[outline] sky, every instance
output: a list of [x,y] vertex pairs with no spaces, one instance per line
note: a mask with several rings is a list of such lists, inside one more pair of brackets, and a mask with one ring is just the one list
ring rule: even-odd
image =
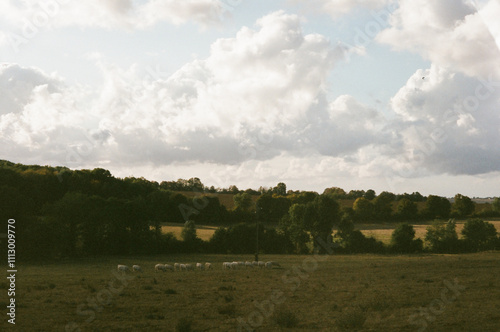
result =
[[500,196],[500,10],[500,0],[187,0],[77,0],[7,0],[0,2],[0,158],[18,163],[71,167],[75,169],[106,168],[116,177],[142,177],[159,182],[198,177],[206,186],[248,188],[271,187],[283,181],[289,189],[322,191],[329,187],[380,192],[433,194],[450,197],[458,193],[474,197]]

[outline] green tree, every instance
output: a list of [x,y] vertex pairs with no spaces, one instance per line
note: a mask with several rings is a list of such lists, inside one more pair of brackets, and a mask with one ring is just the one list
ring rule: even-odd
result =
[[286,235],[290,240],[293,245],[295,253],[304,254],[309,252],[307,245],[311,240],[311,237],[306,228],[305,224],[306,208],[306,204],[295,204],[290,207],[288,214],[284,216],[280,222],[280,227]]
[[365,221],[369,221],[373,219],[373,206],[372,202],[367,199],[363,197],[359,197],[361,198],[356,199],[353,205],[353,209],[355,216],[356,220]]
[[447,198],[433,195],[429,195],[426,201],[425,210],[426,217],[434,219],[437,218],[445,219],[449,217],[451,209],[451,204]]
[[339,199],[343,199],[347,197],[347,194],[344,189],[337,187],[333,187],[329,188],[326,188],[323,193],[325,195],[332,195],[334,198]]
[[454,202],[453,206],[460,216],[465,217],[471,215],[475,210],[475,203],[468,197],[460,194],[456,194],[454,198]]
[[499,197],[495,197],[497,198],[494,198],[492,205],[492,210],[496,212],[500,212],[500,199]]
[[368,189],[364,195],[364,199],[365,197],[366,199],[371,201],[372,200],[376,197],[376,192],[374,190],[370,189],[369,190]]
[[275,188],[273,188],[273,192],[278,195],[282,196],[286,196],[287,192],[287,188],[285,183],[281,182],[280,183],[279,182]]
[[458,248],[458,237],[456,231],[456,225],[455,220],[451,219],[445,224],[438,220],[434,221],[432,225],[427,228],[427,232],[425,237],[425,241],[429,244],[429,248],[434,252],[456,252]]
[[196,226],[194,222],[192,221],[186,221],[182,230],[181,235],[182,240],[186,242],[195,242],[197,238]]
[[380,220],[387,220],[391,218],[392,212],[392,202],[394,201],[395,195],[391,193],[386,192],[382,192],[372,201],[374,214],[374,218]]
[[[339,223],[340,219],[340,207],[337,201],[333,197],[326,195],[318,195],[313,202],[307,204],[306,213],[306,226],[314,238],[320,238],[324,241],[331,241],[332,229],[334,225]],[[325,249],[321,246],[319,246],[315,240],[315,250],[320,253],[324,253]]]
[[243,192],[244,193],[239,193],[234,195],[233,198],[235,209],[239,210],[243,212],[250,212],[253,206],[253,202],[252,197],[250,194]]
[[415,239],[415,231],[412,225],[407,223],[403,223],[398,225],[391,235],[391,246],[394,251],[407,253],[418,252],[422,250],[423,242],[419,239]]
[[461,232],[464,237],[466,244],[470,250],[474,251],[487,250],[493,248],[496,240],[496,236],[497,232],[493,224],[484,221],[478,218],[468,220],[465,224]]
[[407,198],[404,198],[399,201],[397,208],[397,214],[400,219],[405,220],[411,220],[416,219],[418,212],[417,206],[416,203]]

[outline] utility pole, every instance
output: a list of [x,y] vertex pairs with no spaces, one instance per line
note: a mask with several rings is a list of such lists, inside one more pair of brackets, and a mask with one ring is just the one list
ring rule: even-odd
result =
[[259,253],[259,225],[260,213],[258,203],[256,203],[256,242],[255,261],[259,261],[258,257]]

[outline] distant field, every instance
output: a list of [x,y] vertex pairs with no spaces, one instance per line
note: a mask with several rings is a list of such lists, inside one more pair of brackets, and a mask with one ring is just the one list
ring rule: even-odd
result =
[[[371,236],[385,243],[389,243],[392,233],[398,224],[396,223],[387,223],[383,224],[356,224],[356,229],[361,230],[361,232],[367,236]],[[203,240],[208,241],[216,230],[218,226],[207,226],[197,225],[197,236]],[[165,223],[162,227],[162,233],[172,232],[179,239],[181,239],[181,235],[183,224]],[[416,237],[420,238],[424,240],[427,230],[425,229],[433,223],[427,222],[429,223],[423,223],[413,224],[416,233]],[[457,221],[457,233],[459,237],[461,237],[460,232],[461,232],[466,221],[462,220],[463,221]],[[500,220],[488,221],[493,224],[499,233],[500,231]]]
[[[207,241],[210,239],[217,228],[217,226],[210,226],[196,225],[198,238],[203,239],[201,240]],[[176,237],[176,238],[180,240],[182,231],[184,225],[182,224],[170,223],[163,223],[162,228],[161,226],[162,232],[163,233],[169,233],[169,232],[173,233]]]
[[[5,319],[7,300],[4,295],[0,301],[4,317],[0,325],[1,331],[78,331],[76,327],[84,331],[173,331],[182,319],[191,324],[192,331],[236,331],[241,321],[262,331],[416,331],[425,326],[427,331],[500,331],[500,253],[490,253],[451,255],[383,256],[371,255],[336,255],[317,258],[313,256],[261,256],[262,260],[273,260],[281,263],[282,268],[270,270],[254,268],[232,271],[222,270],[221,261],[252,260],[251,256],[207,255],[168,255],[149,257],[108,257],[54,264],[21,264],[17,273],[16,298],[16,327],[12,327]],[[193,262],[212,262],[214,270],[200,271],[155,273],[153,267],[155,263]],[[145,272],[131,274],[121,282],[114,273],[118,264],[140,264]],[[0,290],[5,293],[8,286],[6,281],[0,281]],[[286,323],[293,325],[285,329]]]
[[[357,224],[355,229],[361,230],[361,232],[367,236],[372,236],[377,239],[385,243],[390,243],[391,235],[394,230],[398,224],[396,223],[388,223],[384,224]],[[417,238],[424,240],[426,235],[427,229],[433,222],[428,222],[426,223],[419,223],[413,224]],[[456,228],[458,237],[461,238],[461,232],[465,224],[466,220],[456,221]],[[498,232],[500,232],[500,220],[492,220],[488,221],[494,225]]]

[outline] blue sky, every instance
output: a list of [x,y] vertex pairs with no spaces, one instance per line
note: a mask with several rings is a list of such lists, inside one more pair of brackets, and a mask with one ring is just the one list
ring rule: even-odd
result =
[[73,168],[107,167],[115,176],[141,176],[158,181],[198,176],[206,184],[224,188],[234,183],[242,188],[274,185],[282,180],[291,189],[322,191],[336,185],[343,188],[445,195],[499,196],[500,174],[500,86],[500,50],[499,1],[359,0],[267,1],[210,0],[172,1],[96,0],[80,3],[64,0],[9,2],[0,4],[0,158],[16,162],[67,166]]

